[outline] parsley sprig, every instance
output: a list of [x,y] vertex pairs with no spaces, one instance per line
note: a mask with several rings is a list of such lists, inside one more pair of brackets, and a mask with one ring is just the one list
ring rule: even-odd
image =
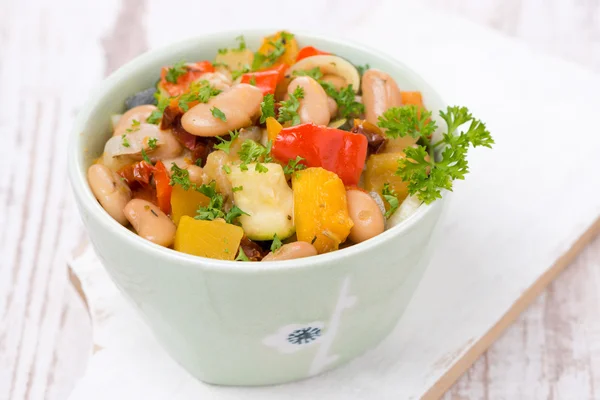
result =
[[252,140],[248,139],[242,143],[241,148],[238,154],[241,161],[240,168],[241,171],[248,171],[248,163],[256,163],[255,170],[260,173],[266,173],[269,169],[261,163],[269,163],[273,161],[271,154],[272,141],[269,141],[266,147]]
[[282,124],[290,120],[292,126],[299,125],[301,121],[297,111],[300,105],[299,99],[304,98],[304,89],[299,86],[289,95],[289,99],[280,103],[279,114],[278,121]]
[[[466,158],[469,147],[477,147],[481,146],[490,148],[494,142],[484,123],[472,116],[466,107],[448,107],[446,111],[440,111],[440,115],[447,125],[447,133],[444,133],[441,140],[433,142],[432,136],[437,128],[435,121],[430,119],[431,113],[413,105],[389,108],[379,119],[378,126],[385,129],[386,135],[392,138],[410,136],[414,138],[419,138],[424,145],[419,145],[405,148],[405,158],[398,159],[398,168],[396,172],[408,185],[409,194],[416,195],[422,201],[428,204],[441,197],[441,189],[452,190],[454,180],[463,179],[468,172],[468,163]],[[462,124],[468,124],[468,130],[457,132]],[[440,156],[436,161],[435,152],[440,147]]]
[[176,84],[178,80],[179,77],[187,73],[188,72],[188,68],[184,60],[178,62],[168,69],[165,77],[167,81],[168,82]]

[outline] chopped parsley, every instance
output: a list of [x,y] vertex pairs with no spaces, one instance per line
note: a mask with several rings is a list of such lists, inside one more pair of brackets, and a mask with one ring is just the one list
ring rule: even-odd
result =
[[215,149],[222,150],[226,153],[229,154],[231,145],[235,139],[239,136],[240,132],[237,130],[233,130],[235,131],[229,131],[230,139],[226,140],[219,136],[215,137],[221,142],[213,146]]
[[164,111],[170,102],[171,98],[162,95],[160,91],[156,91],[154,95],[157,101],[157,110],[154,110],[147,119],[146,122],[152,124],[158,124],[162,117]]
[[197,166],[201,167],[202,165],[202,158],[199,157],[199,159],[198,157],[194,163]]
[[194,218],[198,220],[213,220],[218,218],[222,218],[226,215],[222,210],[224,201],[222,195],[218,193],[215,189],[216,185],[215,181],[211,181],[209,185],[204,184],[195,189],[209,198],[209,206],[202,206],[197,209],[197,214]]
[[280,239],[278,237],[276,233],[275,233],[273,237],[273,241],[270,248],[271,252],[274,252],[281,248],[283,244],[282,243]]
[[239,70],[235,70],[231,72],[232,78],[234,80],[238,79],[240,76],[248,72],[250,72],[250,67],[246,64],[242,66],[243,67]]
[[384,183],[382,191],[382,195],[387,202],[390,206],[389,211],[388,209],[384,215],[384,217],[387,219],[391,217],[396,211],[399,207],[399,200],[397,194],[394,189],[390,187],[389,183]]
[[231,174],[231,169],[229,165],[224,165],[223,164],[222,169],[226,174]]
[[355,66],[358,72],[360,77],[362,78],[362,77],[366,71],[370,69],[370,65],[368,63],[363,66],[359,65]]
[[122,142],[122,146],[128,148],[130,147],[130,144],[126,136],[126,134],[124,134],[121,136]]
[[240,215],[249,215],[234,205],[226,214],[223,210],[224,202],[223,196],[215,190],[216,184],[214,180],[207,185],[205,183],[196,189],[210,199],[208,206],[202,206],[197,209],[197,214],[194,218],[198,220],[214,220],[218,218],[223,218],[226,222],[232,224]]
[[166,81],[172,83],[176,84],[178,82],[178,78],[188,72],[188,68],[183,60],[178,62],[167,70],[166,77]]
[[240,246],[238,254],[235,260],[236,261],[248,262],[250,261],[246,255],[243,249]]
[[179,185],[186,191],[190,189],[190,187],[194,189],[196,188],[196,185],[190,181],[189,175],[189,171],[186,169],[180,168],[177,164],[173,162],[171,168],[171,176],[169,184],[173,186],[177,184]]
[[[239,42],[238,47],[236,48],[222,48],[218,49],[218,54],[226,54],[230,51],[239,52],[246,50],[247,47],[245,39],[243,35],[239,35],[234,39]],[[214,62],[213,65],[215,64]]]
[[273,47],[267,54],[263,54],[259,52],[255,52],[254,59],[252,65],[252,70],[255,71],[273,66],[286,51],[286,46],[287,42],[293,39],[294,35],[288,32],[282,31],[279,38],[274,41],[270,41],[267,43]]
[[296,171],[302,170],[306,168],[306,165],[300,163],[300,162],[305,159],[297,155],[296,159],[291,159],[289,160],[287,165],[283,168],[283,170],[286,175],[290,175]]
[[149,148],[153,150],[156,149],[157,145],[157,138],[149,138],[148,140],[148,144]]
[[179,97],[178,104],[181,109],[186,113],[189,109],[189,103],[194,102],[206,103],[213,97],[221,93],[221,90],[214,88],[210,84],[207,80],[203,80],[198,82],[193,82],[190,86],[189,91]]
[[[133,132],[138,131],[140,128],[140,121],[133,119],[130,128],[126,129],[126,132],[130,133]],[[128,147],[127,145],[126,147]]]
[[356,100],[355,94],[352,85],[349,85],[337,91],[333,85],[327,82],[320,81],[319,82],[327,94],[335,100],[338,106],[338,112],[342,118],[348,118],[357,117],[365,111],[364,105]]
[[252,140],[248,139],[243,142],[240,150],[238,153],[241,161],[240,168],[241,171],[248,171],[248,163],[256,163],[255,170],[260,173],[264,173],[268,171],[268,168],[261,164],[261,162],[268,163],[272,161],[271,152],[272,143],[270,140],[266,147]]
[[265,123],[266,119],[270,117],[275,117],[274,98],[273,94],[269,93],[264,96],[262,101],[260,105],[261,109],[260,123]]
[[227,120],[226,116],[219,108],[215,107],[214,107],[210,109],[212,116],[219,119],[224,122],[228,121]]
[[230,210],[230,211],[226,213],[224,218],[227,223],[232,224],[233,224],[235,220],[239,217],[243,215],[249,215],[238,207],[238,206],[234,205]]
[[247,47],[245,39],[243,35],[241,35],[235,38],[235,40],[239,42],[238,48],[232,50],[235,51],[240,52],[245,50]]
[[314,67],[314,68],[307,70],[297,70],[293,71],[293,75],[296,76],[308,76],[318,81],[322,78],[323,75],[319,67]]
[[141,153],[143,160],[147,162],[148,164],[153,165],[152,161],[151,160],[148,156],[143,148],[141,149]]
[[244,190],[243,189],[243,186],[236,186],[238,187],[233,187],[232,189],[232,193],[233,191],[234,193],[240,191]]
[[293,93],[289,95],[289,99],[281,102],[281,106],[279,110],[278,122],[283,123],[290,121],[292,126],[301,124],[300,118],[297,111],[300,105],[299,100],[304,98],[304,90],[301,86],[297,86]]
[[253,74],[253,77],[252,75],[249,81],[249,84],[253,86],[256,86],[257,82],[256,84],[256,78]]

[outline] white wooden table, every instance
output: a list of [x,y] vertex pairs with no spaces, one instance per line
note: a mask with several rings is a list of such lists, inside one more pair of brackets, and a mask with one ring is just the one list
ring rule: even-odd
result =
[[[176,15],[177,7],[173,2],[154,0],[109,0],[94,2],[70,0],[40,0],[16,1],[0,0],[0,139],[0,169],[3,173],[0,187],[0,399],[64,399],[84,369],[90,344],[90,329],[85,309],[68,282],[64,258],[85,239],[70,193],[65,172],[65,140],[77,108],[91,87],[104,75],[147,48],[147,36],[159,34],[161,29],[146,29],[147,23],[155,27],[159,17],[169,18]],[[600,242],[598,238],[578,259],[477,362],[446,395],[446,399],[600,399]],[[600,72],[600,2],[569,0],[546,2],[531,0],[425,0],[431,5],[443,8],[527,41],[533,51],[550,52]],[[304,3],[303,13],[309,5],[321,4],[320,10],[343,10],[345,20],[360,17],[371,5],[359,0],[355,3],[324,0]],[[229,2],[223,13],[235,7]]]

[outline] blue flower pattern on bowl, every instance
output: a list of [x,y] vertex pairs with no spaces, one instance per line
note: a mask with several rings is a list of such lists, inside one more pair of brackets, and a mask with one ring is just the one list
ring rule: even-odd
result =
[[317,327],[312,327],[310,326],[305,328],[297,329],[290,333],[287,338],[288,342],[298,345],[307,344],[317,339],[321,334],[321,328]]

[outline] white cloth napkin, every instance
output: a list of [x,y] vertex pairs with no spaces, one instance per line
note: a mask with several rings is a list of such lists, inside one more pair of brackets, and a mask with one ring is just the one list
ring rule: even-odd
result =
[[581,235],[600,215],[600,179],[597,162],[600,137],[591,117],[600,109],[600,80],[591,73],[566,62],[534,54],[524,46],[476,25],[417,6],[388,1],[374,5],[368,17],[351,29],[354,39],[391,54],[415,69],[438,90],[450,104],[468,105],[473,114],[486,122],[497,142],[494,150],[475,151],[470,158],[471,172],[465,182],[457,182],[446,219],[439,225],[443,240],[409,308],[394,332],[379,347],[341,368],[308,380],[279,386],[256,388],[216,387],[196,381],[165,354],[144,324],[114,286],[91,250],[71,262],[71,266],[80,278],[90,306],[94,327],[94,343],[102,349],[93,355],[86,375],[73,392],[70,400],[121,399],[333,399],[413,399],[439,395],[439,390],[430,390],[451,367],[479,341],[514,303]]

